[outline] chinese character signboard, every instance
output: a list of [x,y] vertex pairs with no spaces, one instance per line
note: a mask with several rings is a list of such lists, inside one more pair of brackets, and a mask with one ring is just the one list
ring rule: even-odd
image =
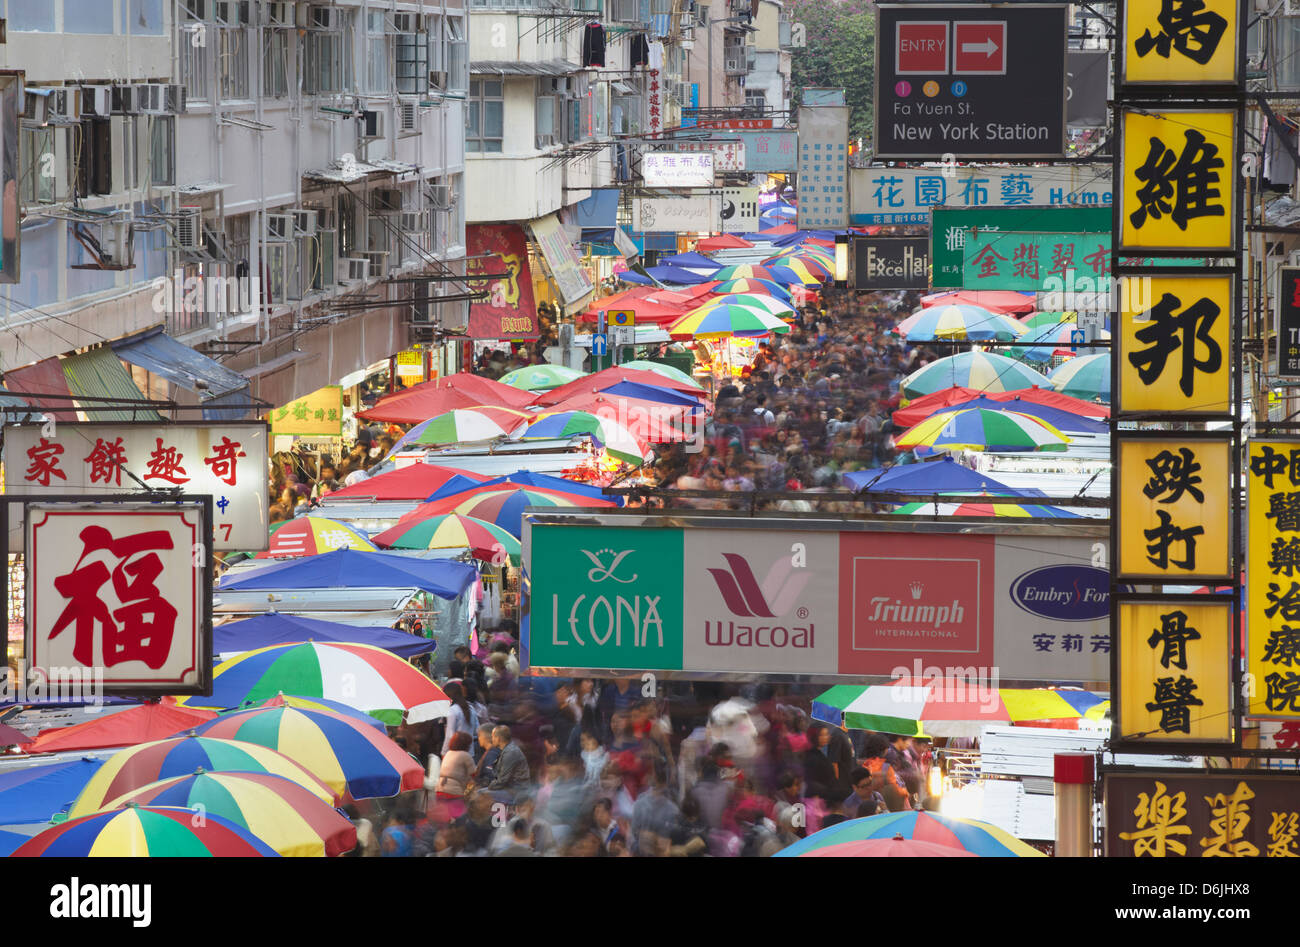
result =
[[1178,437],[1126,437],[1119,442],[1118,468],[1115,474],[1115,524],[1119,534],[1115,571],[1119,580],[1188,583],[1231,581],[1231,536],[1230,473],[1233,457],[1230,436],[1189,434]]
[[532,277],[530,271],[527,241],[523,228],[514,224],[471,224],[466,227],[467,253],[466,268],[467,284],[472,291],[489,293],[487,300],[470,302],[467,337],[477,339],[530,339],[539,336]]
[[1215,772],[1208,774],[1174,770],[1137,773],[1107,773],[1103,775],[1105,802],[1105,857],[1299,857],[1300,849],[1300,777],[1249,772]]
[[1148,253],[1227,256],[1236,251],[1240,221],[1236,198],[1236,179],[1239,166],[1237,112],[1231,109],[1173,110],[1148,111],[1124,110],[1121,114],[1121,168],[1119,190],[1119,251],[1127,256]]
[[1241,80],[1243,31],[1244,18],[1240,0],[1123,0],[1124,36],[1120,67],[1120,84],[1128,87],[1189,86],[1236,86]]
[[685,187],[707,187],[713,185],[714,171],[714,159],[712,153],[682,152],[647,152],[642,157],[642,178],[645,186],[670,188]]
[[417,350],[408,350],[397,353],[394,357],[395,372],[398,379],[403,385],[410,386],[423,382],[425,357],[424,352]]
[[1118,702],[1112,709],[1115,740],[1151,743],[1224,743],[1232,740],[1231,655],[1233,607],[1230,597],[1212,601],[1196,596],[1163,596],[1146,599],[1127,599],[1116,603],[1119,625],[1117,648],[1119,673]]
[[1246,714],[1251,717],[1300,719],[1300,439],[1253,439],[1248,441],[1246,594],[1245,609],[1247,628],[1247,679],[1253,686],[1253,693],[1248,689]]
[[963,5],[883,5],[878,8],[876,43],[875,149],[878,158],[936,160],[952,154],[959,160],[978,158],[1014,159],[1063,157],[1065,146],[1066,62],[1066,6],[1019,4],[1013,6]]
[[584,270],[573,245],[564,233],[555,214],[551,214],[531,222],[530,226],[563,299],[567,306],[575,306],[585,300],[592,292],[594,288],[592,281]]
[[854,236],[853,241],[851,288],[861,290],[924,289],[929,288],[928,238],[921,236]]
[[342,430],[342,386],[326,386],[287,405],[277,408],[269,415],[272,435],[290,435],[339,437]]
[[[713,159],[713,171],[718,172],[739,172],[745,170],[745,144],[739,140],[697,140],[673,138],[669,146],[673,152],[697,154],[711,154]],[[646,170],[643,164],[643,177]]]
[[962,286],[967,289],[1038,291],[1100,292],[1109,290],[1111,254],[1109,234],[978,232],[966,235],[964,241]]
[[31,667],[45,672],[48,680],[72,670],[102,672],[105,693],[138,693],[152,690],[172,694],[203,693],[210,685],[212,669],[211,634],[211,533],[199,502],[167,504],[31,504],[26,516],[26,653]]
[[1090,206],[1058,204],[1054,206],[1036,206],[934,207],[931,218],[932,264],[932,285],[936,288],[958,288],[963,286],[963,263],[967,239],[978,233],[1006,232],[1028,234],[1035,233],[1104,234],[1109,254],[1112,211],[1109,205],[1110,196],[1107,188],[1106,205]]
[[849,204],[848,171],[847,164],[848,108],[844,106],[803,106],[800,110],[798,134],[798,211],[797,224],[800,229],[841,229],[847,226]]
[[1233,306],[1236,281],[1232,275],[1157,275],[1121,278],[1116,352],[1118,395],[1114,410],[1119,415],[1160,414],[1231,418],[1231,400]]
[[828,678],[913,673],[913,662],[997,668],[1003,677],[1030,680],[1098,680],[1107,676],[1110,663],[1108,573],[1092,564],[1102,531],[1089,525],[1081,535],[988,535],[885,533],[867,530],[809,529],[798,521],[779,521],[761,530],[719,526],[717,520],[629,521],[624,518],[589,516],[556,524],[540,514],[526,520],[525,561],[530,583],[528,662],[533,667],[577,669],[633,669],[663,672],[740,672],[805,674]]
[[1279,273],[1277,334],[1277,358],[1276,373],[1278,377],[1291,380],[1300,379],[1300,268],[1282,267]]
[[[262,422],[222,422],[209,424],[59,423],[49,437],[42,426],[28,425],[5,427],[4,452],[7,494],[38,497],[43,495],[128,495],[150,490],[178,488],[183,494],[213,495],[215,548],[220,551],[256,551],[268,548],[267,425]],[[10,535],[10,552],[21,551],[21,532]]]

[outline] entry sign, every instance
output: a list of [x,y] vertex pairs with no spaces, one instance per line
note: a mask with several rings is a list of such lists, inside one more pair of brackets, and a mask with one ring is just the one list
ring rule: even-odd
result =
[[1283,267],[1280,274],[1277,335],[1278,352],[1276,373],[1280,378],[1300,379],[1300,268]]
[[918,6],[910,5],[879,5],[877,19],[875,138],[877,157],[925,160],[995,158],[1052,158],[1064,156],[1066,84],[1066,5],[1017,4],[1012,7],[975,4]]
[[1125,86],[1235,86],[1240,82],[1242,63],[1242,24],[1247,20],[1240,0],[1126,0],[1122,5],[1124,42],[1122,51],[1120,85]]

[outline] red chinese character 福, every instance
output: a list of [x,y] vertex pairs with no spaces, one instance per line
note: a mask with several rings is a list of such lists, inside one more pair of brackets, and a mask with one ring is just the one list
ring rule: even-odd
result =
[[42,486],[49,487],[51,475],[66,481],[66,474],[59,466],[58,456],[64,452],[63,445],[49,442],[45,437],[41,437],[38,444],[28,449],[26,453],[31,462],[25,473],[25,479],[30,482],[39,481]]
[[[172,535],[162,530],[129,535],[115,540],[106,528],[92,524],[79,533],[84,549],[72,571],[53,580],[54,588],[69,602],[51,630],[51,640],[75,623],[74,658],[86,667],[94,665],[96,624],[103,627],[102,648],[104,666],[110,667],[129,660],[141,660],[154,671],[162,667],[170,653],[178,611],[161,596],[155,583],[164,568],[155,550],[173,549]],[[109,579],[120,606],[112,612],[99,593]],[[87,557],[103,551],[117,559],[112,572],[100,558],[86,563]]]
[[174,484],[180,485],[189,481],[188,477],[183,476],[186,472],[181,463],[183,456],[175,447],[164,447],[162,438],[156,438],[156,448],[150,455],[148,463],[149,468],[144,478],[154,478],[167,480]]
[[106,484],[113,483],[117,486],[121,486],[121,472],[127,460],[122,437],[118,437],[114,441],[108,442],[101,438],[96,438],[96,444],[88,456],[83,459],[91,468],[89,480],[93,484],[101,481]]
[[237,472],[237,458],[246,456],[245,452],[237,450],[242,446],[240,442],[231,441],[228,437],[223,435],[221,444],[213,445],[213,457],[203,459],[204,463],[210,466],[214,476],[231,486],[236,486]]

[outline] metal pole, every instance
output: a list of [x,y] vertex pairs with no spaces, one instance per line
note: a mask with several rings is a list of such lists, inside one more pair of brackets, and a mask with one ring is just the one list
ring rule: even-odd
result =
[[713,109],[713,83],[714,79],[713,50],[714,21],[710,17],[708,37],[708,61],[707,65],[708,83],[708,108]]

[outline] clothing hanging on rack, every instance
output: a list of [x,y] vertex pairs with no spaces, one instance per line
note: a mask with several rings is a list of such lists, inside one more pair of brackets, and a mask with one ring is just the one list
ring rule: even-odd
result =
[[631,37],[629,49],[629,67],[647,66],[649,62],[649,45],[645,34],[639,33]]
[[584,30],[582,46],[582,63],[584,67],[598,66],[605,67],[605,33],[602,25],[598,23],[588,23]]
[[664,47],[662,43],[656,41],[648,44],[648,68],[655,70],[662,70],[664,58]]

